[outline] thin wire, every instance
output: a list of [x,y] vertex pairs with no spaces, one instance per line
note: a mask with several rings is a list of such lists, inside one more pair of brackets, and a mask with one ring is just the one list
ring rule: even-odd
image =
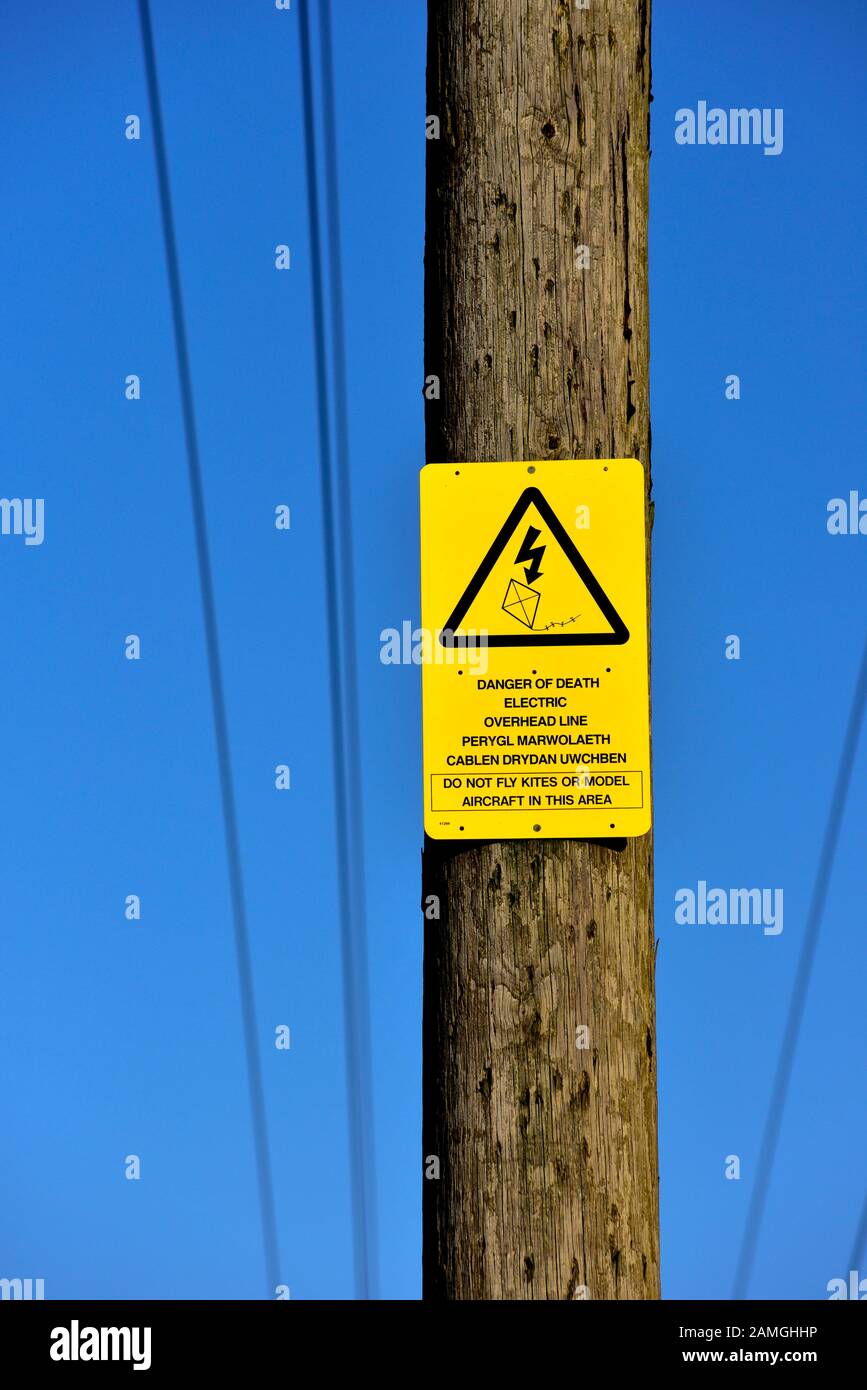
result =
[[[733,1298],[744,1299],[749,1284],[794,1061],[809,984],[856,754],[867,701],[867,647],[865,643],[833,791],[796,974],[765,1123],[760,1154],[734,1283]],[[863,1221],[867,1224],[866,1207]]]
[[200,462],[178,256],[149,0],[138,0],[147,84],[154,135],[154,146],[189,475],[222,805],[229,881],[259,1195],[268,1299],[273,1297],[279,1278],[279,1255],[255,1001],[235,799],[206,514]]
[[852,1251],[848,1269],[857,1269],[867,1243],[867,1195],[864,1202],[853,1242]]
[[[323,89],[326,203],[329,226],[329,261],[336,444],[332,442],[326,354],[323,262],[316,153],[310,25],[306,0],[301,1],[299,13],[316,375],[332,733],[341,948],[355,1288],[359,1299],[376,1298],[377,1270],[369,1016],[357,686],[346,397],[346,381],[330,19],[327,2],[320,6],[321,77]],[[340,497],[340,524],[335,506],[335,492]]]
[[351,973],[355,1003],[357,1022],[355,1090],[360,1099],[359,1143],[365,1241],[367,1253],[369,1297],[375,1297],[378,1272],[370,1015],[368,987],[368,942],[365,882],[363,804],[360,747],[355,601],[347,385],[335,93],[330,0],[321,0],[321,75],[324,115],[325,185],[329,231],[328,241],[336,435],[335,461],[338,493],[343,499],[342,513],[349,523],[342,527],[341,603],[343,616],[348,789],[345,803],[352,814],[353,827],[349,843],[357,849],[352,870],[354,918],[351,941],[354,957]]

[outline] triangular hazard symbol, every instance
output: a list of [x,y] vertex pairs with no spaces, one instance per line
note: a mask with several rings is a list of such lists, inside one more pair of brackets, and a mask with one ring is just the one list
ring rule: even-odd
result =
[[[492,647],[588,645],[620,645],[629,640],[629,630],[548,502],[538,488],[529,487],[522,493],[440,633],[439,642],[446,647],[459,647],[478,643],[478,635],[469,637],[457,631],[516,532],[529,509],[533,506],[547,528],[549,534],[541,534],[538,527],[529,527],[511,566],[518,571],[508,580],[505,593],[499,589],[497,606],[506,616],[502,631],[487,631],[486,645]],[[576,593],[589,596],[595,606],[594,619],[601,617],[609,627],[607,631],[582,630],[576,631],[550,631],[550,627],[582,626],[579,613],[573,616],[571,607],[565,621],[545,625],[542,630],[534,630],[542,594],[532,584],[542,584],[551,557],[545,553],[553,540],[559,547],[568,565],[581,582],[575,586]],[[529,562],[521,574],[520,565],[525,561]]]

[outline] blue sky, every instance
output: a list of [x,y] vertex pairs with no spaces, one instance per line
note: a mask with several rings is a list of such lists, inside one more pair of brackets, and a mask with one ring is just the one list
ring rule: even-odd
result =
[[[11,156],[3,163],[2,495],[45,498],[45,543],[0,537],[6,638],[0,650],[0,1043],[4,1060],[0,1276],[44,1277],[47,1297],[262,1298],[262,1244],[189,491],[136,5],[18,6],[6,16],[0,100]],[[656,4],[653,38],[651,320],[654,496],[653,693],[663,1286],[668,1297],[727,1297],[865,630],[867,537],[831,537],[826,529],[827,500],[858,488],[866,496],[862,129],[865,15],[855,1]],[[231,727],[283,1276],[295,1299],[354,1296],[308,236],[296,6],[152,0]],[[334,0],[382,1294],[420,1295],[420,1040],[422,923],[419,670],[379,662],[379,631],[418,618],[417,475],[423,461],[424,5]],[[867,740],[859,748],[750,1292],[770,1298],[823,1298],[828,1279],[844,1274],[865,1189],[864,832]],[[785,142],[780,157],[756,149],[677,146],[674,111],[708,105],[783,107]],[[786,925],[779,937],[756,928],[677,925],[674,894],[703,880],[712,885],[783,888]],[[274,765],[292,766],[292,791],[274,790]],[[274,245],[291,245],[292,271],[274,270]],[[142,115],[140,142],[124,139],[124,117]],[[143,920],[124,919],[124,898],[140,894]],[[124,399],[124,378],[141,375],[141,401]],[[139,634],[143,659],[126,661],[123,641]],[[291,506],[291,531],[272,524],[277,504]],[[741,660],[724,659],[725,637],[741,636]],[[725,400],[725,376],[741,377],[741,399]],[[143,1177],[123,1177],[127,1154],[139,1154]],[[288,1052],[271,1045],[276,1025],[291,1029]],[[740,1156],[742,1177],[724,1179],[725,1156]]]

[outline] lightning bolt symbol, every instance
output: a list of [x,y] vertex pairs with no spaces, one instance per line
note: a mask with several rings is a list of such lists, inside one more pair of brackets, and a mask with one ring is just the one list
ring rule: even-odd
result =
[[539,529],[529,526],[528,530],[519,552],[515,559],[515,564],[531,561],[524,571],[527,582],[530,585],[541,576],[540,564],[546,548],[545,544],[538,547],[536,543],[541,533]]

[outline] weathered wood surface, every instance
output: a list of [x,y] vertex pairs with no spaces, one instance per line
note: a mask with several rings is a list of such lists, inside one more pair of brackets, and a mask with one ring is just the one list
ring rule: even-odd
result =
[[[491,1299],[657,1298],[659,1294],[652,839],[647,835],[618,852],[606,845],[569,841],[425,846],[424,894],[439,894],[442,916],[425,927],[424,1154],[440,1157],[441,1178],[424,1180],[424,1286],[428,1298]],[[591,0],[587,10],[561,0],[429,0],[428,111],[441,121],[440,139],[428,141],[425,373],[440,376],[441,397],[426,404],[429,462],[634,456],[650,464],[647,239],[650,75],[649,4],[639,0]],[[589,1050],[576,1047],[578,1026],[589,1027]]]

